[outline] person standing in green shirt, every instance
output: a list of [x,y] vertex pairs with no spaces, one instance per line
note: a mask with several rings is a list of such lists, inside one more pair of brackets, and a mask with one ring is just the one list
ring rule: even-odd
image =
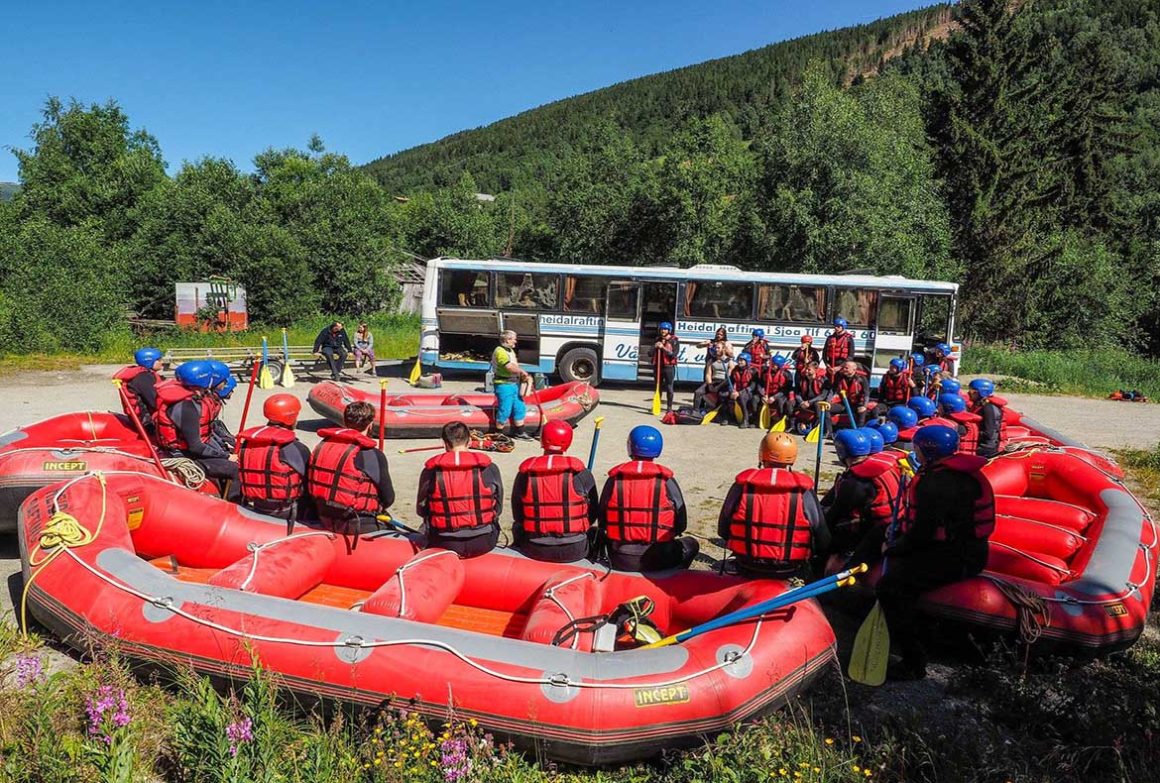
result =
[[526,407],[520,396],[520,387],[525,381],[530,379],[530,375],[519,367],[517,355],[515,348],[518,337],[515,331],[507,330],[501,334],[500,345],[495,348],[491,361],[496,399],[496,428],[501,432],[505,430],[508,420],[512,419],[513,423],[511,436],[516,439],[525,440],[536,440],[533,436],[525,432]]

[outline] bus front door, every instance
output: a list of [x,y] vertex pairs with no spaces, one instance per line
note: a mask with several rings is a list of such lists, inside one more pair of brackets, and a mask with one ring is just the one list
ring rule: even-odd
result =
[[635,281],[611,281],[607,288],[606,309],[602,339],[602,379],[637,381],[641,331],[641,302],[642,284]]

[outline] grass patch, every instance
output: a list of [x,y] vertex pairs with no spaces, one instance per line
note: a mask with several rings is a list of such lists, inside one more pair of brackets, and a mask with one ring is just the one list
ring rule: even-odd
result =
[[1140,391],[1152,400],[1160,400],[1160,361],[1141,357],[1121,350],[1015,351],[1002,347],[981,345],[968,347],[964,353],[963,373],[1010,376],[1001,383],[1005,390],[1038,393],[1061,393],[1104,398],[1117,389]]

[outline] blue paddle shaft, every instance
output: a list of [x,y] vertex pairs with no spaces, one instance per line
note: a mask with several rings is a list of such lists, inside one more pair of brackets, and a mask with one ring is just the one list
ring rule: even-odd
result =
[[597,451],[597,446],[600,435],[600,428],[596,428],[594,432],[592,443],[590,448],[590,452],[588,460],[587,469],[591,472],[593,469]]

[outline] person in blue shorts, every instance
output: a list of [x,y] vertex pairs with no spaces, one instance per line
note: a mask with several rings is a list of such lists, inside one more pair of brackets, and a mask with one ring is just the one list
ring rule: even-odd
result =
[[494,386],[496,398],[496,414],[495,421],[497,430],[503,432],[509,419],[513,421],[511,437],[521,440],[535,440],[535,437],[525,431],[526,407],[520,395],[521,387],[525,382],[530,380],[530,374],[520,368],[515,347],[518,339],[517,333],[511,330],[507,330],[502,333],[499,346],[495,348],[492,358],[492,370],[494,374]]

